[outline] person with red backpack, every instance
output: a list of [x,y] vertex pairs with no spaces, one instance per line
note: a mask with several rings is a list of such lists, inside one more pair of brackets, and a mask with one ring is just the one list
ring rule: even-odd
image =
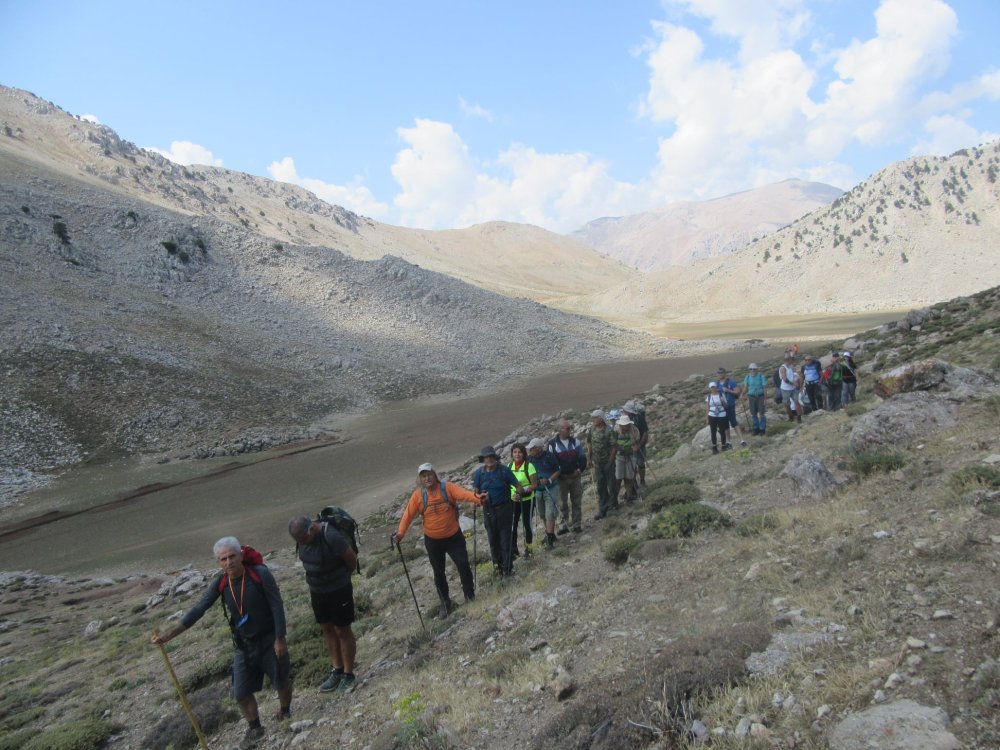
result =
[[355,615],[351,574],[358,569],[358,557],[349,540],[332,523],[312,520],[305,516],[296,516],[289,521],[289,534],[296,542],[296,554],[302,563],[310,593],[311,603],[316,621],[320,626],[331,663],[331,673],[319,688],[321,692],[353,692],[356,680],[354,672],[356,641],[352,628]]
[[465,538],[460,526],[458,505],[459,501],[481,506],[484,502],[478,495],[454,483],[441,481],[433,466],[429,462],[418,466],[418,479],[420,486],[411,494],[396,532],[392,533],[391,542],[397,545],[403,538],[410,525],[417,516],[422,516],[424,541],[441,604],[440,618],[445,619],[455,606],[449,595],[449,587],[445,570],[446,555],[450,557],[457,567],[466,602],[475,600],[475,587]]
[[290,715],[292,692],[284,606],[277,583],[258,552],[249,547],[242,547],[234,536],[221,538],[214,546],[213,552],[222,570],[221,574],[215,577],[202,597],[182,618],[180,623],[162,635],[153,634],[152,643],[159,645],[165,644],[195,624],[221,596],[223,601],[235,645],[233,669],[233,695],[249,726],[240,747],[252,748],[265,734],[259,718],[258,705],[254,694],[262,689],[264,674],[268,676],[279,697],[278,720],[287,719]]

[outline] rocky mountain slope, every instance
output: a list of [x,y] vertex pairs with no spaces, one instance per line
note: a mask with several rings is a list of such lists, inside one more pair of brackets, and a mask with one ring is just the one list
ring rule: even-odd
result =
[[[1000,559],[1000,465],[995,426],[1000,410],[1000,289],[907,314],[900,322],[810,350],[854,348],[861,372],[857,403],[835,413],[815,412],[792,424],[772,410],[766,437],[749,436],[750,446],[713,456],[697,432],[704,421],[704,373],[642,395],[653,436],[645,499],[600,522],[586,517],[583,533],[560,537],[554,549],[519,559],[509,582],[492,578],[481,524],[464,517],[479,557],[477,598],[442,621],[429,618],[437,603],[419,529],[410,530],[399,553],[384,544],[401,508],[398,502],[368,521],[362,544],[363,573],[355,578],[359,684],[352,694],[319,694],[328,666],[302,578],[289,547],[267,553],[286,600],[296,690],[291,722],[277,723],[273,692],[260,693],[266,750],[328,748],[682,748],[842,750],[870,747],[985,750],[1000,745],[1000,608],[994,578]],[[182,571],[120,578],[72,579],[21,572],[0,575],[2,666],[6,689],[0,699],[0,748],[191,748],[197,745],[149,633],[165,627],[194,602],[213,574],[207,558]],[[223,617],[213,612],[169,645],[170,658],[213,746],[234,747],[245,730],[227,693],[231,645]],[[549,434],[553,422],[537,420],[497,442],[505,449],[516,438]],[[422,629],[399,557],[403,554],[427,630]],[[448,471],[452,481],[465,481],[471,464]],[[594,498],[588,486],[584,510],[593,514]],[[569,414],[579,429],[587,417]]]
[[574,306],[614,320],[615,315],[641,316],[650,321],[725,319],[779,315],[813,316],[834,313],[903,309],[977,291],[1000,282],[1000,144],[1000,140],[977,148],[964,149],[948,157],[919,157],[888,166],[848,192],[828,207],[723,258],[713,258],[644,275],[626,288],[620,285],[576,301]]
[[727,255],[790,224],[813,211],[826,207],[842,195],[843,191],[825,184],[792,179],[707,201],[673,203],[659,209],[623,217],[607,217],[593,221],[569,235],[584,244],[641,271],[657,270],[705,258]]
[[[511,299],[387,255],[377,260],[360,260],[330,247],[280,242],[238,222],[224,221],[213,215],[185,215],[44,166],[0,148],[0,295],[3,299],[0,360],[5,376],[0,384],[0,486],[27,489],[39,473],[87,460],[189,447],[247,436],[256,448],[309,434],[312,420],[385,400],[473,387],[530,371],[544,361],[585,362],[652,352],[655,340],[523,299]],[[523,335],[515,342],[497,334],[499,324],[516,320]],[[28,135],[0,136],[1,143]]]

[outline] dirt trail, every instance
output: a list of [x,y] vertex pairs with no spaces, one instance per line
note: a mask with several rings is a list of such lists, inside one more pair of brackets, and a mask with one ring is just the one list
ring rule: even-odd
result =
[[[0,538],[0,570],[35,570],[45,573],[163,570],[208,558],[213,541],[231,533],[265,550],[287,545],[286,522],[294,513],[312,513],[330,500],[345,507],[360,520],[407,489],[419,464],[428,460],[443,468],[462,464],[485,444],[495,442],[535,416],[602,404],[610,408],[630,395],[698,373],[711,373],[720,365],[742,369],[751,358],[775,356],[777,350],[756,350],[752,353],[743,352],[606,364],[514,382],[498,392],[476,394],[445,401],[438,399],[400,402],[348,424],[338,444],[246,464],[243,468],[171,483],[154,491],[134,492],[150,480],[134,486],[129,500],[121,502],[118,494],[93,499],[87,512],[52,516],[52,520]],[[72,474],[60,482],[63,492],[72,493]],[[50,512],[39,505],[37,517]]]

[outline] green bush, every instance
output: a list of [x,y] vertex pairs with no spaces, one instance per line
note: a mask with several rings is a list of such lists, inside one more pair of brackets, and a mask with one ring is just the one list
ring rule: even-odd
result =
[[901,468],[905,465],[906,459],[902,454],[883,450],[856,450],[849,453],[847,464],[849,469],[857,473],[867,476],[876,473],[886,473]]
[[59,725],[40,734],[36,734],[22,746],[23,750],[97,750],[114,732],[116,727],[110,723],[102,720],[88,719]]
[[650,507],[654,511],[658,511],[670,506],[687,503],[695,503],[701,500],[702,494],[699,488],[695,484],[679,483],[656,488],[653,492],[646,492]]
[[617,565],[623,564],[627,561],[630,554],[638,546],[639,540],[633,536],[629,535],[620,537],[613,541],[604,548],[604,559],[608,562]]
[[169,254],[173,255],[177,254],[178,250],[178,246],[176,242],[170,241],[163,241],[159,244],[164,247]]
[[951,482],[960,489],[965,489],[969,487],[984,487],[992,489],[1000,488],[1000,469],[981,465],[977,465],[964,468],[952,475]]
[[666,538],[689,537],[702,530],[715,527],[727,527],[733,525],[728,516],[709,506],[699,503],[685,503],[670,507],[656,514],[650,521],[646,531],[648,539]]
[[771,514],[762,514],[750,518],[738,524],[735,528],[736,533],[742,537],[747,537],[756,536],[768,531],[778,528],[779,524],[777,518]]
[[66,245],[70,244],[70,239],[67,226],[63,221],[54,218],[53,225],[53,231],[62,244]]

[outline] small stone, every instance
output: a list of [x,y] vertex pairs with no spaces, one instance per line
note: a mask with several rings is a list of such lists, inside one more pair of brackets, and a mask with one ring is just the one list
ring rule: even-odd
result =
[[861,607],[853,603],[851,606],[847,608],[847,613],[852,617],[859,617],[861,614]]
[[954,619],[954,614],[948,610],[943,609],[939,610],[935,610],[931,618],[933,620],[949,620]]
[[873,701],[878,704],[884,703],[887,699],[886,693],[881,689],[875,691],[873,698]]
[[97,636],[101,631],[103,624],[102,620],[95,620],[88,623],[84,631],[84,636],[90,638]]
[[905,678],[901,675],[895,672],[894,671],[887,679],[884,685],[885,688],[889,689],[893,689],[897,687],[905,681]]
[[891,534],[889,532],[882,530],[877,531],[873,532],[873,537],[879,540],[888,538]]
[[908,637],[906,643],[907,647],[911,649],[917,650],[926,648],[926,642],[920,639],[913,637]]
[[305,719],[292,722],[288,725],[292,732],[297,734],[302,732],[315,726],[316,722],[311,719]]
[[919,667],[922,665],[923,661],[922,657],[916,654],[912,654],[907,657],[906,662],[907,666],[914,669]]
[[691,723],[690,732],[693,737],[699,740],[701,740],[707,737],[709,733],[707,726],[701,721],[696,719]]

